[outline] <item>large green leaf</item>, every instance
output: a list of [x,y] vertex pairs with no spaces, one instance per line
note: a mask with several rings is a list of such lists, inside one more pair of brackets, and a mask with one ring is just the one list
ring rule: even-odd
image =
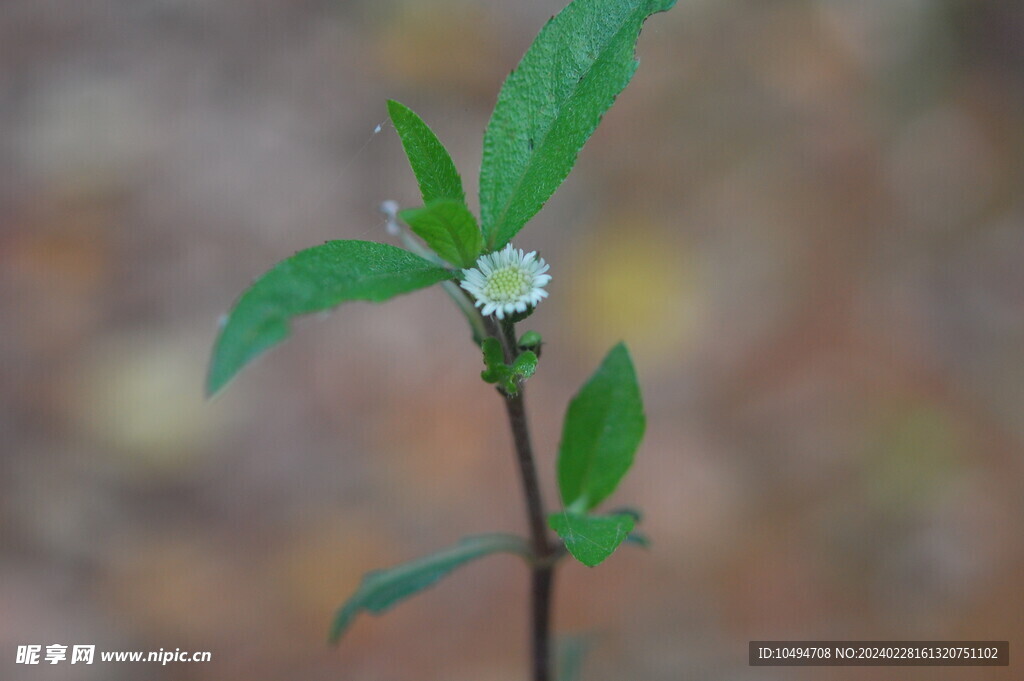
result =
[[461,268],[468,268],[474,265],[483,247],[483,239],[475,218],[462,201],[451,199],[435,199],[423,207],[401,211],[399,215],[437,254],[449,262]]
[[363,578],[355,594],[347,600],[337,613],[330,631],[329,638],[332,643],[337,641],[360,611],[380,614],[399,602],[429,587],[458,567],[470,561],[498,552],[512,553],[527,557],[532,555],[528,543],[521,537],[505,534],[488,534],[465,537],[455,546],[396,567],[367,573]]
[[241,296],[228,316],[215,345],[207,379],[207,394],[216,393],[250,361],[289,335],[291,317],[329,309],[343,302],[353,300],[380,301],[451,278],[453,273],[405,250],[390,245],[363,241],[331,241],[322,245],[301,251],[279,263],[261,277]]
[[564,506],[586,510],[593,508],[613,492],[632,464],[634,455],[646,428],[640,391],[633,365],[626,347],[620,343],[609,352],[598,369],[570,402],[564,422],[558,461],[558,482]]
[[387,105],[390,117],[399,135],[419,185],[424,203],[441,198],[449,198],[464,203],[465,199],[461,178],[449,154],[434,133],[415,112],[397,101],[389,100]]
[[563,511],[549,515],[548,524],[562,539],[568,551],[579,561],[589,567],[594,567],[610,556],[627,537],[634,527],[634,518],[628,514],[608,515],[590,515]]
[[606,111],[629,82],[638,64],[633,51],[644,20],[651,14],[671,8],[676,0],[575,0],[545,25],[518,65],[504,83],[485,135],[480,180],[481,219],[487,249],[498,249],[507,243],[551,196],[571,170],[579,152]]

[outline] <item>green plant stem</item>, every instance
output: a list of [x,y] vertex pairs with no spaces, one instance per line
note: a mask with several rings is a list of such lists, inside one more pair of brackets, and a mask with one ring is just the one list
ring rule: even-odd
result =
[[502,341],[506,357],[506,363],[511,365],[519,353],[518,348],[518,343],[515,332],[514,323],[504,319],[500,324],[500,328],[503,335]]
[[[523,387],[514,395],[503,395],[512,434],[523,488],[534,556],[531,579],[531,610],[533,681],[548,681],[550,677],[550,615],[555,551],[550,542],[546,524],[544,506],[536,471],[525,407]],[[501,322],[499,331],[493,319],[487,318],[485,322],[492,335],[502,341],[507,363],[511,364],[518,352],[516,345],[514,324],[508,321]]]

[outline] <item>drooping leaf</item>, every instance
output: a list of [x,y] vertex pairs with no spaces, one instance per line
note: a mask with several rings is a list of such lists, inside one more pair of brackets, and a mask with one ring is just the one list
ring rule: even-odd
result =
[[263,275],[240,297],[227,317],[214,348],[207,378],[207,394],[215,394],[250,361],[290,335],[290,319],[296,316],[329,309],[350,300],[380,301],[452,278],[453,273],[405,250],[386,244],[362,241],[331,241],[322,245],[301,251],[279,263]]
[[590,510],[612,493],[632,464],[635,452],[642,438],[646,425],[640,391],[633,365],[626,347],[620,343],[609,352],[598,369],[570,402],[564,422],[558,460],[558,482],[564,506]]
[[370,572],[364,576],[357,590],[338,611],[332,624],[329,636],[329,641],[335,644],[361,610],[378,615],[401,601],[431,586],[458,567],[470,561],[498,552],[512,553],[527,557],[532,555],[528,543],[521,537],[505,534],[488,534],[465,537],[454,546],[411,562],[388,569]]
[[594,567],[610,556],[627,537],[634,527],[633,517],[625,514],[613,515],[590,515],[563,511],[548,515],[548,524],[562,539],[569,553],[586,566]]
[[551,196],[571,170],[581,149],[619,93],[626,87],[638,64],[633,52],[642,26],[648,15],[671,8],[676,0],[575,0],[545,25],[518,65],[504,83],[485,135],[480,180],[481,221],[488,250],[503,247]]
[[419,185],[424,205],[436,199],[446,198],[465,203],[465,194],[460,176],[449,154],[434,133],[415,112],[397,101],[389,100],[388,105],[389,114],[401,141]]
[[421,208],[402,210],[398,216],[441,257],[459,268],[468,268],[474,265],[483,247],[483,239],[475,218],[462,201],[451,199],[436,199]]

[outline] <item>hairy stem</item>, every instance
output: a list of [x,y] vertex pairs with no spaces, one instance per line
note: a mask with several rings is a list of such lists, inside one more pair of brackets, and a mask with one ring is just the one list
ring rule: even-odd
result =
[[522,388],[515,397],[506,397],[505,402],[514,440],[527,509],[535,560],[532,570],[532,617],[533,681],[548,681],[550,666],[550,618],[552,579],[553,575],[552,548],[548,540],[544,509],[532,454]]
[[[549,681],[551,668],[550,659],[550,620],[554,549],[549,541],[543,501],[537,476],[527,420],[523,390],[521,385],[516,395],[503,395],[513,437],[523,490],[535,559],[532,567],[531,590],[532,602],[531,606],[533,681]],[[518,352],[515,337],[514,324],[508,321],[502,321],[500,331],[492,319],[488,318],[486,322],[491,335],[502,341],[507,364],[512,364]]]

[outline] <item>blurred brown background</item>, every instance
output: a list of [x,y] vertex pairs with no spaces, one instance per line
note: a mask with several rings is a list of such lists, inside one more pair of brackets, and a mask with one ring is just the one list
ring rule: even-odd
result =
[[[151,680],[524,680],[526,573],[513,557],[488,558],[381,618],[363,617],[337,651],[323,644],[330,616],[367,570],[412,558],[474,532],[523,530],[523,511],[500,401],[478,378],[480,363],[461,319],[440,290],[419,292],[381,306],[350,304],[325,320],[311,320],[210,403],[202,399],[202,377],[219,316],[254,277],[295,250],[333,238],[389,239],[375,206],[385,198],[416,205],[417,189],[390,124],[374,136],[390,96],[416,109],[448,145],[473,197],[484,127],[502,79],[561,1],[7,0],[0,5],[0,660],[2,679]],[[671,13],[653,17],[640,39],[641,69],[581,156],[571,179],[516,240],[552,263],[551,297],[528,323],[550,341],[528,394],[549,506],[554,504],[553,464],[564,404],[613,342],[627,340],[640,369],[650,426],[635,469],[613,502],[644,507],[653,550],[623,549],[596,571],[567,563],[558,575],[557,628],[596,635],[585,680],[1012,679],[1011,669],[765,669],[746,666],[749,639],[1011,639],[1012,656],[1024,630],[1024,483],[1024,5],[1018,2],[896,0],[682,1]],[[15,666],[16,644],[95,644],[102,650],[209,649],[212,663]]]

